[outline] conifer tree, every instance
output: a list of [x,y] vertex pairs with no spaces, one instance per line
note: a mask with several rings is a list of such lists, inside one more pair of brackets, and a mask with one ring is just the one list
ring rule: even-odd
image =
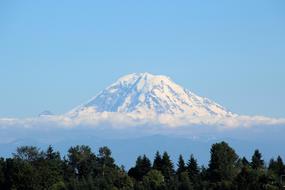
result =
[[160,171],[162,171],[162,159],[160,154],[158,150],[155,155],[155,157],[153,163],[153,169]]
[[186,167],[185,162],[182,155],[179,155],[179,158],[177,166],[178,166],[177,173],[178,175],[181,174],[181,173],[186,171]]
[[252,155],[251,165],[253,169],[263,169],[264,167],[264,160],[262,159],[262,155],[259,151],[258,148],[256,151],[255,149],[253,156]]
[[164,152],[162,158],[162,173],[166,180],[167,181],[168,181],[172,178],[175,173],[173,164],[171,160],[170,161],[170,157],[167,152]]
[[211,156],[209,164],[209,170],[208,168],[209,173],[209,177],[212,182],[216,182],[227,181],[232,180],[236,175],[238,171],[237,168],[238,157],[234,150],[227,143],[223,142],[219,143],[217,143],[213,145],[212,144],[211,152]]

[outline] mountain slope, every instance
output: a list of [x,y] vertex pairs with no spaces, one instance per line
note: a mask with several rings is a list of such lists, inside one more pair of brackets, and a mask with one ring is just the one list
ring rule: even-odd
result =
[[94,97],[86,103],[72,110],[69,114],[74,116],[80,114],[81,112],[96,113],[102,113],[106,112],[111,113],[122,113],[136,115],[141,118],[152,116],[166,115],[177,116],[184,115],[196,117],[230,117],[234,115],[225,108],[214,102],[206,98],[200,97],[175,83],[169,77],[158,75],[154,75],[147,73],[136,73],[124,76]]

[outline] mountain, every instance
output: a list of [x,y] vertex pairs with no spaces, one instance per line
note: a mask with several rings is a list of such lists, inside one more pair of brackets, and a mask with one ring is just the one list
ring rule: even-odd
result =
[[40,117],[51,116],[55,115],[51,112],[52,111],[46,110],[42,112],[38,115]]
[[139,118],[153,118],[158,116],[165,115],[176,117],[181,116],[189,116],[198,118],[207,117],[219,117],[223,118],[237,115],[232,113],[225,108],[211,100],[203,97],[201,97],[173,82],[169,77],[160,75],[154,75],[147,73],[135,73],[124,76],[101,92],[86,103],[83,104],[69,112],[68,115],[73,116],[83,115],[95,113],[119,113],[131,115],[132,117]]

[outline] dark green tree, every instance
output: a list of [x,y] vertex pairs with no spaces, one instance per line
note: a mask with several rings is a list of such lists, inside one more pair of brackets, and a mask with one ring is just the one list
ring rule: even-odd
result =
[[238,157],[234,150],[227,143],[223,142],[219,143],[217,143],[213,145],[212,144],[211,153],[211,158],[209,163],[208,174],[209,179],[212,184],[212,188],[215,189],[231,189],[233,179],[235,178],[238,173],[238,166],[237,168],[238,161]]
[[160,171],[162,171],[162,159],[160,154],[159,151],[157,151],[153,162],[153,169]]
[[4,174],[5,162],[4,158],[0,158],[0,189],[4,189],[5,175]]
[[79,146],[71,147],[68,151],[68,158],[67,162],[70,167],[72,170],[73,175],[77,178],[87,178],[88,176],[93,174],[94,169],[95,165],[96,157],[94,153],[92,153],[91,148],[88,146],[83,145]]
[[180,173],[178,186],[178,190],[192,190],[194,189],[191,182],[190,181],[189,177],[187,172],[184,172]]
[[144,189],[151,190],[164,190],[165,188],[165,182],[164,177],[161,173],[160,171],[156,170],[150,170],[143,178],[143,185]]
[[279,155],[276,160],[272,159],[270,160],[269,167],[268,169],[274,173],[277,177],[281,177],[280,176],[285,174],[285,169],[283,161],[281,157]]
[[128,173],[129,175],[137,180],[141,181],[146,174],[151,170],[151,164],[150,160],[145,156],[147,155],[143,155],[143,157],[140,156],[137,158],[135,167],[130,169]]
[[263,169],[264,167],[264,160],[262,158],[262,154],[258,151],[260,150],[255,150],[251,160],[251,165],[253,169]]
[[162,158],[162,171],[161,171],[163,175],[165,178],[166,182],[169,182],[174,175],[175,173],[174,167],[169,155],[168,154],[167,152],[164,152]]
[[51,146],[49,146],[46,151],[42,153],[43,155],[43,159],[39,159],[34,166],[38,172],[38,181],[43,189],[49,189],[57,184],[63,183],[62,160],[61,162],[60,152],[55,152]]
[[189,177],[192,182],[196,181],[200,174],[199,166],[198,165],[197,160],[193,157],[195,156],[191,155],[189,160],[187,164],[187,169],[189,176]]
[[98,165],[96,165],[100,167],[97,167],[100,176],[101,174],[104,178],[106,172],[112,172],[112,168],[113,170],[115,167],[114,159],[111,156],[111,150],[107,147],[102,147],[100,148],[99,149],[99,153],[97,157],[98,157]]
[[179,155],[179,158],[177,166],[178,166],[177,173],[178,175],[181,174],[181,173],[186,171],[187,169],[185,163],[185,162],[182,155]]
[[37,147],[31,146],[21,146],[23,147],[19,147],[16,149],[16,153],[13,153],[13,157],[17,159],[26,161],[31,162],[35,161],[43,157],[43,153],[41,152],[40,151]]
[[201,178],[200,171],[197,161],[194,157],[192,153],[188,161],[187,166],[187,170],[189,177],[190,180],[193,185],[194,188],[197,189],[199,188],[201,182]]

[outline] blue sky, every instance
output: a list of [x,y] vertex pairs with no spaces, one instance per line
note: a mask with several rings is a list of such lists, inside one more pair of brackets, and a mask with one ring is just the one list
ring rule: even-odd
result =
[[285,1],[281,0],[244,0],[234,1],[222,0],[214,1],[210,0],[200,1],[183,0],[179,1],[154,0],[136,1],[74,1],[70,0],[28,1],[0,1],[0,117],[21,117],[34,116],[44,110],[50,110],[55,113],[63,113],[88,99],[123,75],[134,72],[146,72],[168,75],[176,82],[198,94],[214,100],[233,111],[241,114],[258,115],[263,115],[275,117],[285,117],[285,11]]

